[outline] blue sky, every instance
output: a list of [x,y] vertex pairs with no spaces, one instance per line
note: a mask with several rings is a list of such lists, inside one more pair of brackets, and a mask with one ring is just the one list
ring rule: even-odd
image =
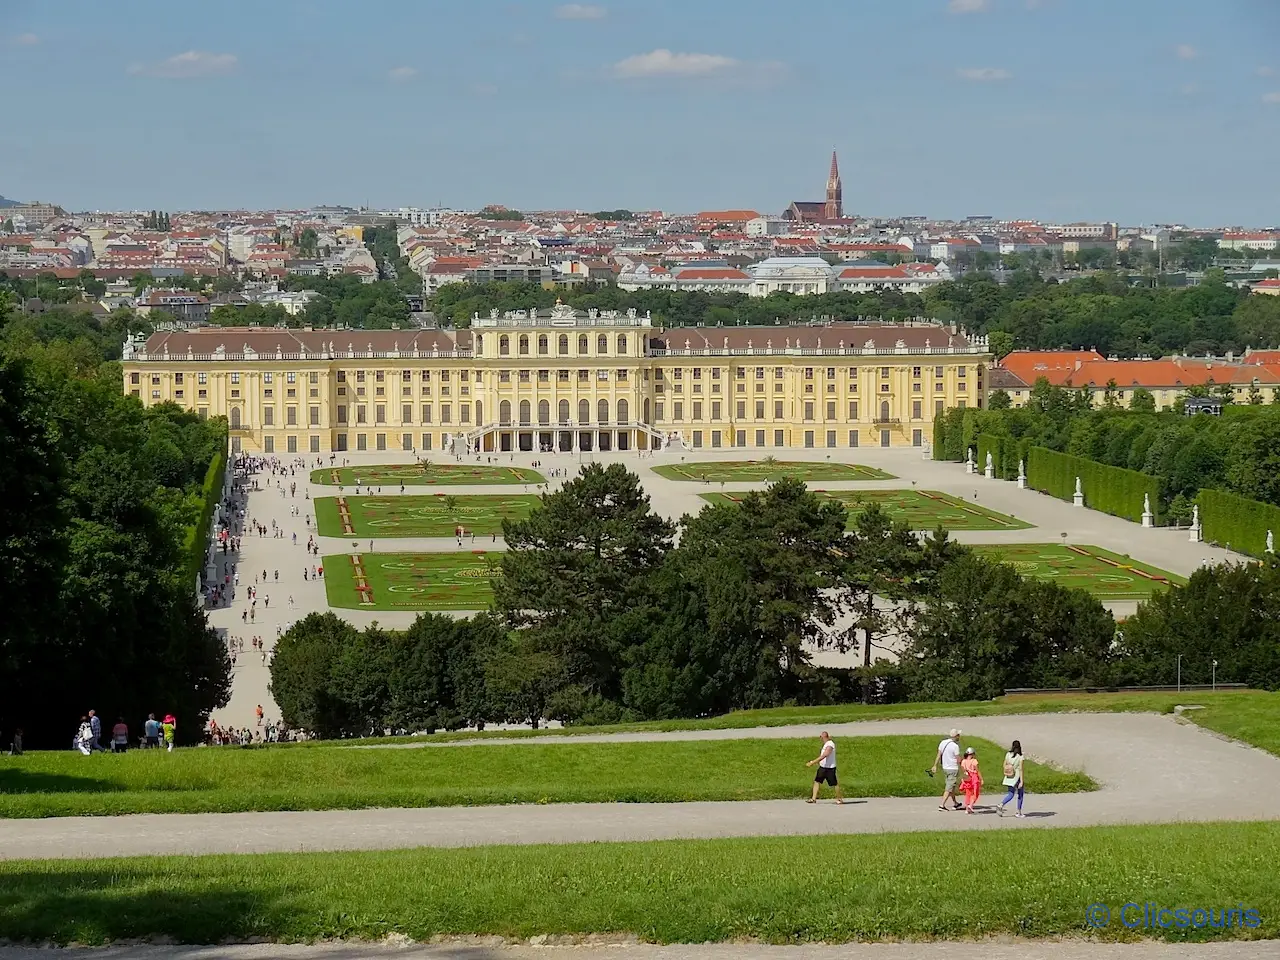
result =
[[610,0],[579,4],[506,0],[220,0],[201,3],[166,0],[0,0],[0,84],[6,92],[0,135],[0,194],[83,209],[289,207],[326,203],[475,207],[490,202],[525,208],[696,210],[738,206],[778,213],[791,199],[821,199],[831,147],[840,150],[846,211],[870,215],[908,214],[1265,225],[1280,222],[1280,0]]

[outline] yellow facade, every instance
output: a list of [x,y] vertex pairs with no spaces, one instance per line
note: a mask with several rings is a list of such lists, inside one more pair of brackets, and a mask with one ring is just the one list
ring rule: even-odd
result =
[[613,314],[576,315],[560,306],[549,316],[476,317],[471,331],[297,331],[214,328],[154,335],[146,344],[125,345],[124,390],[148,405],[171,401],[206,416],[227,416],[234,450],[274,454],[378,450],[450,451],[631,450],[678,444],[693,449],[767,450],[921,445],[930,441],[934,415],[952,406],[984,406],[987,346],[936,326],[837,323],[820,326],[654,329],[647,318]]

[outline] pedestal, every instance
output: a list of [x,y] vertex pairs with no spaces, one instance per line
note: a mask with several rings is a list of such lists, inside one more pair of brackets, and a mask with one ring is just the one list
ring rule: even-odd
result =
[[970,475],[975,474],[975,463],[971,460],[966,462],[966,473]]
[[1191,526],[1189,533],[1189,541],[1193,543],[1198,543],[1202,542],[1202,531],[1199,524],[1195,524]]
[[1085,505],[1084,498],[1083,494],[1078,493],[1073,496],[1073,504],[1075,507],[1079,507],[1083,508]]
[[992,467],[986,467],[984,471],[984,477],[987,479],[994,479],[994,471]]
[[1027,478],[1024,476],[1019,476],[1017,479],[1017,489],[1027,489]]
[[1154,526],[1152,513],[1148,512],[1144,512],[1141,519],[1141,524],[1143,528],[1151,529]]

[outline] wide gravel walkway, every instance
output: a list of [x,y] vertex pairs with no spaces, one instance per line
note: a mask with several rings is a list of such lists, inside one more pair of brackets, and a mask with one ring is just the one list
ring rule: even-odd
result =
[[[939,811],[933,798],[874,798],[838,806],[828,801],[812,807],[799,801],[809,778],[797,770],[797,800],[652,804],[604,803],[321,811],[0,820],[0,858],[66,858],[132,855],[351,850],[746,836],[945,830],[1017,829],[1156,822],[1276,819],[1275,797],[1280,795],[1280,758],[1216,736],[1196,726],[1155,714],[1051,714],[958,719],[898,720],[826,725],[839,744],[841,771],[851,771],[858,762],[857,737],[904,734],[943,735],[953,724],[969,735],[1005,744],[1018,737],[1029,756],[1088,773],[1102,786],[1096,793],[1036,795],[1034,779],[1028,781],[1027,819],[998,818],[989,805],[978,815]],[[745,729],[541,738],[538,743],[813,737],[817,753],[819,725]],[[984,800],[995,802],[1001,757],[982,756],[987,778],[994,785]],[[482,740],[488,749],[521,749],[532,740]],[[920,756],[921,777],[934,759]]]

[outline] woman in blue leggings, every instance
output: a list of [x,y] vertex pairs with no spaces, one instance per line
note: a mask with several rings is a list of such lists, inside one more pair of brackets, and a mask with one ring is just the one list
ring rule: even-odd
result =
[[1003,768],[1003,783],[1007,788],[1007,794],[997,808],[998,815],[1003,817],[1005,807],[1016,794],[1017,798],[1017,818],[1026,818],[1022,810],[1024,795],[1023,762],[1022,748],[1019,740],[1014,740],[1009,751],[1006,755]]

